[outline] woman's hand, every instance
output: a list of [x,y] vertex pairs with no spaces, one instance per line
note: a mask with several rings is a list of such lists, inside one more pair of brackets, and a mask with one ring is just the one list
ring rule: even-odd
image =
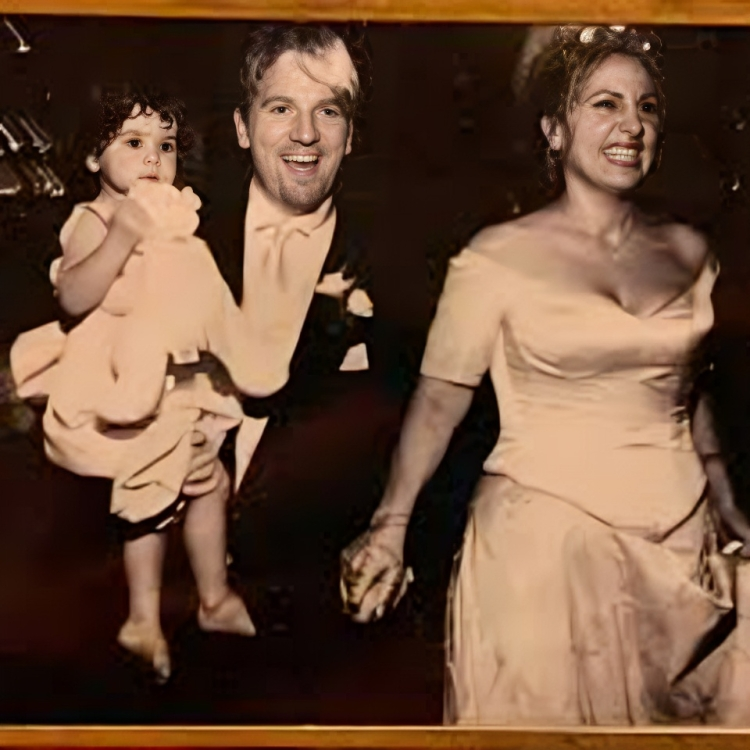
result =
[[406,525],[406,519],[385,516],[348,546],[341,554],[341,591],[345,612],[356,622],[368,622],[382,618],[387,610],[395,608],[405,593],[409,583],[414,580],[411,568],[404,568],[403,555]]
[[724,537],[729,539],[728,543],[724,545],[722,551],[726,554],[733,554],[746,559],[750,558],[750,524],[745,514],[736,504],[723,463],[718,457],[714,460],[707,462],[706,468],[711,486],[711,494],[715,512],[718,517]]
[[734,490],[722,454],[721,445],[717,436],[712,413],[706,396],[702,395],[698,401],[691,425],[693,442],[702,462],[708,482],[709,494],[713,510],[720,523],[720,531],[727,541],[722,550],[725,554],[734,554],[744,558],[750,558],[750,523],[744,512],[737,506]]

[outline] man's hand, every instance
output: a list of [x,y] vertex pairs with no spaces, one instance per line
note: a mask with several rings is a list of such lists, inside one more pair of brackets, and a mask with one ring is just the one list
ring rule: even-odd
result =
[[223,437],[220,433],[215,440],[211,441],[200,431],[194,430],[191,437],[193,452],[188,475],[182,487],[182,494],[194,497],[203,495],[215,489],[221,477],[221,468],[218,455]]

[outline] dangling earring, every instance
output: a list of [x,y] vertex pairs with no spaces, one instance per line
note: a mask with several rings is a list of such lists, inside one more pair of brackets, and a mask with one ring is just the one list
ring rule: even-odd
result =
[[559,169],[560,151],[548,145],[545,156],[547,175],[548,179],[553,190],[557,190],[559,179]]

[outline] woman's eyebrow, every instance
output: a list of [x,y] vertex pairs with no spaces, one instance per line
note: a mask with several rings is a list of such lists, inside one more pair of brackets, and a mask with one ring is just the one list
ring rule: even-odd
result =
[[602,94],[606,94],[614,98],[624,99],[624,95],[618,92],[606,89],[601,89],[597,91],[590,94],[588,98],[591,98]]
[[[625,98],[623,94],[612,90],[605,89],[601,89],[589,95],[588,99],[592,98],[599,95],[606,94],[614,98],[621,99],[621,100]],[[652,98],[658,98],[656,92],[648,92],[641,95],[638,100],[641,101],[645,99]]]

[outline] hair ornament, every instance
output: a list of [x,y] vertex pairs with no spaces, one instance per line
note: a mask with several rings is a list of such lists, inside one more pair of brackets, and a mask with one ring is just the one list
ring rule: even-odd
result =
[[[595,40],[594,39],[598,26],[589,26],[583,28],[579,33],[578,38],[581,43],[588,44]],[[627,27],[623,25],[612,25],[608,28],[618,33],[624,33],[628,31]],[[648,41],[644,41],[642,45],[644,51],[648,52],[651,48],[652,44]],[[637,33],[634,29],[630,29],[630,33]]]
[[580,32],[579,37],[580,42],[588,44],[592,42],[597,28],[596,26],[587,26]]

